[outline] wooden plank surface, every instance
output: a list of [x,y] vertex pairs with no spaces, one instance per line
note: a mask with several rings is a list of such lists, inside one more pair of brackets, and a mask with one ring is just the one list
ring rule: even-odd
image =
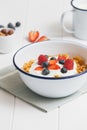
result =
[[[0,13],[1,11],[0,20],[0,24],[2,24],[6,26],[9,22],[16,23],[14,22],[19,21],[23,24],[22,25],[17,31],[18,36],[17,34],[18,43],[17,41],[18,48],[24,45],[29,43],[27,40],[27,36],[29,31],[34,30],[39,30],[41,35],[45,35],[49,37],[50,38],[68,37],[72,37],[72,35],[65,32],[64,31],[61,26],[61,14],[65,11],[71,9],[70,2],[70,0],[22,0],[0,0]],[[0,89],[0,130],[59,130],[59,123],[60,118],[59,116],[60,112],[59,108],[54,110],[54,111],[48,113],[44,113],[34,108],[30,105],[18,99],[4,91]],[[6,67],[7,66],[12,63],[12,61],[13,55],[15,51],[9,54],[0,54],[0,68]],[[69,25],[71,21],[71,16],[67,16],[67,21],[66,21],[68,26],[72,26],[70,25]],[[65,110],[62,109],[61,112],[66,113]],[[61,130],[65,130],[63,126]],[[61,119],[61,120],[65,121],[62,119]],[[68,112],[68,107],[67,110]]]

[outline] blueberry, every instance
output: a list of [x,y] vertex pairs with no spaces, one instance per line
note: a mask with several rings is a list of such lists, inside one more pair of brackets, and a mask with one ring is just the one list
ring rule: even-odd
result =
[[47,62],[43,62],[42,65],[42,67],[46,67],[44,68],[48,67],[49,63]]
[[15,28],[13,24],[12,23],[8,23],[7,27],[10,28],[14,29],[15,31]]
[[4,28],[4,26],[2,25],[0,25],[0,28]]
[[55,57],[51,57],[50,60],[56,60],[56,58]]
[[60,60],[59,63],[63,65],[65,62],[65,60]]
[[18,27],[22,24],[20,22],[16,22],[15,25],[17,27]]
[[42,75],[47,75],[51,72],[46,68],[42,70]]
[[61,70],[62,73],[66,73],[67,71],[67,69],[63,67]]

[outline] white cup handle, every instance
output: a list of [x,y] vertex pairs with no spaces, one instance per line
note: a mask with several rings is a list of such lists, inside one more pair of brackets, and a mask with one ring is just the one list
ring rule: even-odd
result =
[[67,28],[65,24],[64,19],[67,14],[71,12],[72,14],[74,11],[75,10],[71,10],[64,12],[61,17],[61,23],[64,30],[69,33],[74,33],[74,30],[71,29],[71,30]]

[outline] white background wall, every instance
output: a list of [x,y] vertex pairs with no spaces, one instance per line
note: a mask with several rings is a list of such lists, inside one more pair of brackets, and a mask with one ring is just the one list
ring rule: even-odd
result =
[[27,32],[31,30],[38,30],[42,33],[47,35],[51,37],[58,37],[62,36],[63,33],[61,29],[61,23],[60,21],[61,15],[63,11],[71,9],[70,0],[0,0],[0,13],[1,11],[0,20],[0,24],[8,25],[7,24],[8,22],[12,22],[14,23],[19,20],[22,24],[23,34],[27,35]]

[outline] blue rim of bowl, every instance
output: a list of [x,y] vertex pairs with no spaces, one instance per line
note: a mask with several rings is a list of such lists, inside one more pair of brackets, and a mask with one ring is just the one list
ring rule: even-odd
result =
[[71,4],[74,8],[79,10],[82,11],[87,11],[87,9],[81,9],[75,6],[73,3],[74,0],[71,0]]
[[[13,56],[13,63],[16,69],[20,71],[22,73],[28,76],[29,76],[40,79],[44,79],[47,80],[45,79],[49,80],[47,79],[52,80],[57,80],[68,79],[77,77],[86,73],[87,73],[87,70],[78,74],[67,76],[59,77],[57,78],[53,77],[49,77],[39,76],[31,74],[28,73],[23,70],[16,65],[15,61],[15,57],[18,52],[24,48],[28,46],[31,46],[31,44],[27,44],[29,45],[26,45],[17,50]],[[36,44],[38,44],[37,42]],[[84,46],[84,45],[83,44],[83,46]]]

